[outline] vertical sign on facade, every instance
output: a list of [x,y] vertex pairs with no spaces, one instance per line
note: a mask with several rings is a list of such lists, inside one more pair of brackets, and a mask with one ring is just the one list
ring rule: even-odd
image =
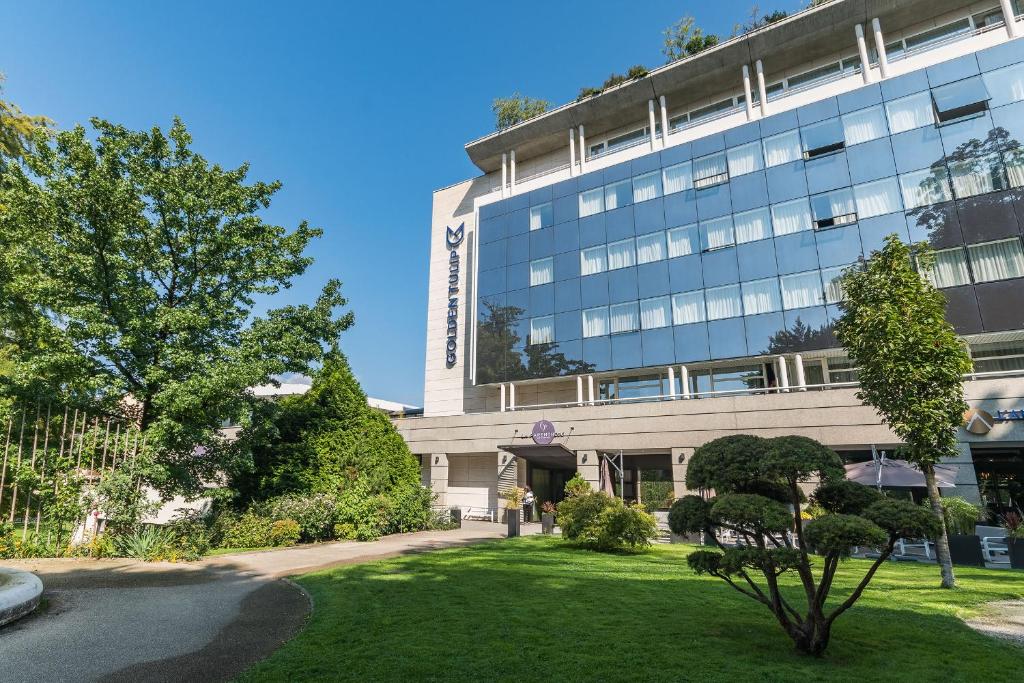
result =
[[451,369],[457,362],[458,306],[458,298],[461,260],[458,252],[458,248],[464,239],[464,223],[455,229],[447,227],[446,242],[449,253],[448,297],[446,355],[446,366]]

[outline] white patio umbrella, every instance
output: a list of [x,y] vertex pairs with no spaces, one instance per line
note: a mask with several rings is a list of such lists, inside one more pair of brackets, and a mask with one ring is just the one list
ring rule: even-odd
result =
[[[914,465],[904,460],[886,458],[884,452],[879,458],[864,462],[845,465],[846,479],[870,486],[896,488],[924,488],[926,484],[924,474]],[[941,488],[955,487],[956,467],[943,465],[934,465],[937,486]]]

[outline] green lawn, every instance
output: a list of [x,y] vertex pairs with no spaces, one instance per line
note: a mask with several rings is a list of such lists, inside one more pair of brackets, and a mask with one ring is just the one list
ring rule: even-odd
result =
[[[313,596],[316,608],[307,629],[241,678],[245,681],[326,680],[391,681],[678,681],[682,680],[791,681],[826,680],[1017,681],[1024,667],[1024,648],[971,632],[957,617],[977,612],[982,602],[1024,596],[1024,572],[959,569],[960,590],[940,591],[935,566],[890,563],[881,569],[861,601],[837,621],[829,650],[820,661],[797,655],[767,610],[713,578],[695,576],[684,563],[691,546],[660,546],[636,555],[604,555],[571,548],[552,538],[532,537],[339,568],[304,576],[298,580]],[[845,594],[869,563],[851,559],[837,578],[834,595]]]

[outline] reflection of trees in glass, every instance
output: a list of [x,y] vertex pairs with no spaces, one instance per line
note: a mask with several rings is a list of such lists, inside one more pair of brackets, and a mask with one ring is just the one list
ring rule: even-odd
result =
[[814,328],[806,324],[798,317],[791,328],[778,331],[769,340],[768,349],[763,353],[774,354],[780,354],[828,348],[836,345],[831,325],[827,324],[819,328]]
[[545,343],[526,346],[525,353],[527,358],[526,375],[532,378],[540,378],[594,372],[596,368],[594,364],[567,358],[565,354],[557,351],[558,343]]

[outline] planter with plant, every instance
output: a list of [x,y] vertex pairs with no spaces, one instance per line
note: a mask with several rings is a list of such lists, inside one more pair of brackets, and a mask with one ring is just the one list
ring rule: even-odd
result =
[[1024,516],[1017,512],[1009,512],[1001,518],[1001,525],[1006,531],[1006,541],[1008,549],[1008,554],[1011,568],[1018,569],[1024,569]]
[[953,564],[984,567],[984,556],[982,552],[981,539],[974,533],[975,527],[981,516],[981,511],[979,507],[960,497],[943,497],[942,506],[949,535],[950,556]]
[[556,507],[552,501],[546,501],[541,505],[542,515],[541,513],[542,533],[547,534],[552,534],[554,529]]
[[518,487],[512,487],[504,492],[508,531],[507,536],[510,538],[520,536],[520,517],[525,490]]

